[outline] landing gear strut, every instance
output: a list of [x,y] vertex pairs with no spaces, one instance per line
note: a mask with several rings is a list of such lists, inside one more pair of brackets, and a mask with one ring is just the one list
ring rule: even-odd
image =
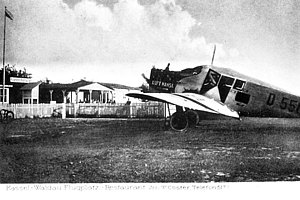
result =
[[169,128],[169,127],[173,130],[182,132],[186,130],[187,130],[188,127],[194,127],[198,124],[200,120],[199,115],[196,111],[189,109],[185,109],[184,111],[183,107],[177,106],[176,107],[176,112],[171,115],[170,110],[169,104],[165,104],[165,109],[167,110],[168,108],[168,116],[170,116],[170,118],[168,117],[170,119],[165,118],[165,128]]
[[195,127],[199,122],[199,116],[197,112],[192,110],[188,110],[184,112],[182,112],[180,111],[173,114],[170,119],[170,128],[176,131],[184,131],[189,127]]

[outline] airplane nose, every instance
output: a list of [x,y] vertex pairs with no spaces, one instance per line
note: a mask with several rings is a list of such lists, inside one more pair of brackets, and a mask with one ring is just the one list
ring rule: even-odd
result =
[[150,87],[163,92],[173,92],[176,84],[177,82],[177,72],[166,70],[162,70],[153,68],[151,71],[149,83]]
[[180,71],[170,71],[168,67],[164,70],[154,68],[153,67],[151,71],[149,83],[150,87],[162,92],[170,92],[168,93],[177,92],[182,92],[191,87],[191,85],[195,85],[195,81],[197,81],[197,77],[195,80],[195,76],[197,76],[202,70],[202,66],[199,66],[194,68],[190,68]]
[[179,81],[178,81],[175,87],[174,93],[175,92],[176,93],[180,93],[184,92],[184,84],[181,80]]

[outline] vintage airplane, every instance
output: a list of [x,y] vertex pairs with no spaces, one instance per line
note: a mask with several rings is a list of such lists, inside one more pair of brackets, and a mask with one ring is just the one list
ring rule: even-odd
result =
[[172,129],[178,131],[185,131],[188,127],[199,123],[199,115],[206,113],[211,113],[215,115],[220,115],[240,119],[240,116],[265,117],[300,117],[300,97],[291,94],[285,91],[253,78],[241,74],[230,69],[213,66],[213,59],[211,64],[185,69],[181,71],[169,71],[169,63],[165,70],[157,69],[153,67],[150,75],[150,79],[145,78],[149,85],[155,92],[147,93],[130,93],[126,96],[147,100],[163,102],[169,104],[176,105],[176,112],[170,118],[169,124]]

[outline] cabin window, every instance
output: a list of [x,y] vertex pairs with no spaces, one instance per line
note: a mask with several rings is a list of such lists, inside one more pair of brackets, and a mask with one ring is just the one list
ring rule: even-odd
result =
[[222,103],[225,103],[227,97],[230,91],[235,79],[234,78],[223,75],[222,76],[219,82],[218,87],[219,91],[220,99]]
[[236,101],[246,104],[248,104],[250,99],[250,95],[242,92],[237,92],[235,99]]
[[219,85],[230,87],[232,86],[234,82],[234,78],[226,76],[223,75],[220,81]]
[[235,83],[233,87],[234,89],[239,90],[243,90],[244,87],[246,82],[238,79],[235,81]]

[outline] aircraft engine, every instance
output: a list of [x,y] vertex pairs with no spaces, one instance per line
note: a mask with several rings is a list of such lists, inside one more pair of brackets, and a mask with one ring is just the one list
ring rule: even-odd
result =
[[186,116],[185,112],[175,112],[171,117],[170,122],[170,126],[173,130],[178,131],[185,131],[188,127],[189,123],[188,122],[187,114]]

